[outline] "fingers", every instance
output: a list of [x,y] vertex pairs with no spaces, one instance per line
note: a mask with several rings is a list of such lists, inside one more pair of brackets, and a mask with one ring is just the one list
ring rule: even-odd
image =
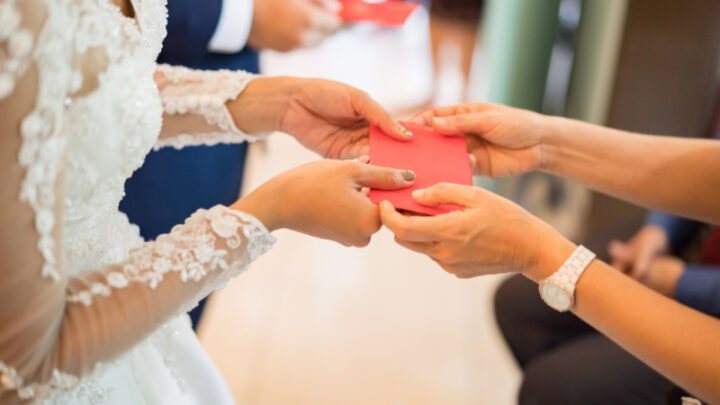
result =
[[485,192],[477,187],[460,185],[449,183],[439,183],[425,189],[415,190],[412,194],[416,201],[423,205],[434,206],[441,204],[457,204],[466,207],[473,207],[478,205],[478,200]]
[[502,108],[501,106],[488,103],[465,103],[459,105],[440,107],[436,107],[426,111],[412,118],[409,122],[427,126],[432,126],[432,121],[434,117],[444,117],[462,114],[478,113],[493,108]]
[[634,279],[639,279],[646,274],[649,268],[652,259],[655,254],[649,246],[642,246],[639,250],[635,259],[631,269],[630,274]]
[[366,165],[358,165],[354,167],[355,172],[353,178],[359,186],[383,190],[395,190],[411,186],[415,178],[415,172],[408,170],[402,170],[376,166]]
[[364,164],[368,164],[370,160],[370,158],[367,154],[363,154],[358,158],[358,162]]
[[429,255],[430,251],[435,248],[438,242],[429,241],[431,242],[421,242],[411,241],[399,238],[395,236],[396,243],[410,250],[423,254]]
[[618,270],[626,272],[629,262],[628,258],[629,254],[629,250],[626,244],[617,240],[612,240],[608,246],[608,252],[613,260],[611,265]]
[[353,101],[353,106],[358,113],[365,118],[368,122],[377,126],[385,133],[391,137],[400,140],[407,140],[412,137],[412,133],[395,121],[386,110],[385,110],[376,102],[366,94],[356,89],[352,89],[354,94]]
[[396,237],[408,242],[425,242],[437,240],[437,235],[443,225],[443,221],[437,217],[406,216],[401,214],[395,210],[391,203],[384,201],[380,205],[380,215],[382,223],[395,234]]
[[468,114],[462,114],[445,117],[434,117],[432,120],[432,126],[439,132],[447,135],[460,136],[464,136],[464,132],[477,133],[475,134],[482,133],[487,131],[487,115],[482,113],[472,113]]
[[333,34],[342,28],[342,22],[336,15],[321,8],[315,8],[311,13],[311,18],[313,29],[310,31],[317,33],[317,35],[323,39]]

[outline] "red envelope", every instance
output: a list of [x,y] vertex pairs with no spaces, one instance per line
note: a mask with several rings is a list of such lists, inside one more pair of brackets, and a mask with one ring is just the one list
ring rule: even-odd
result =
[[436,215],[457,210],[459,206],[452,204],[447,204],[431,207],[419,204],[412,196],[412,191],[426,188],[440,182],[448,182],[466,185],[473,185],[472,176],[466,143],[464,137],[452,137],[443,135],[431,128],[409,123],[401,124],[414,134],[410,141],[402,141],[391,138],[375,126],[370,126],[370,161],[372,165],[413,170],[417,176],[412,187],[392,191],[371,189],[370,200],[377,204],[385,200],[390,201],[395,208],[428,215]]
[[401,1],[388,1],[377,3],[368,3],[361,0],[340,0],[341,8],[338,15],[342,20],[350,22],[369,22],[384,26],[393,27],[398,27],[403,25],[419,4],[413,3],[408,3]]

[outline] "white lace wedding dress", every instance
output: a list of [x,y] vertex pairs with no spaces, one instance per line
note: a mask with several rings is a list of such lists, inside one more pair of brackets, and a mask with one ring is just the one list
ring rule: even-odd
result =
[[220,206],[200,211],[154,243],[143,243],[137,230],[118,209],[125,181],[153,147],[247,140],[235,126],[224,103],[238,96],[252,77],[246,73],[202,72],[154,64],[165,33],[166,13],[165,0],[134,0],[135,19],[127,17],[107,0],[0,0],[0,170],[3,174],[0,205],[0,403],[31,401],[59,404],[232,404],[229,390],[196,339],[184,313],[210,292],[218,288],[271,246],[274,240],[254,217]]

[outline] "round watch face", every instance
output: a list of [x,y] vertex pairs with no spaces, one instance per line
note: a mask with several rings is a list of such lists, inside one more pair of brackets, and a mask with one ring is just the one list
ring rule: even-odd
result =
[[553,308],[559,311],[566,311],[570,309],[572,305],[571,296],[565,289],[554,281],[549,280],[542,283],[540,287],[540,292],[541,296],[546,303]]

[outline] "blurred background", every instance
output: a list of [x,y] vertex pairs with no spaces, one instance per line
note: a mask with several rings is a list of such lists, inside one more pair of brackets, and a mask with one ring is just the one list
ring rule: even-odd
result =
[[[262,74],[331,78],[363,89],[400,118],[407,118],[431,106],[471,101],[491,101],[634,131],[685,136],[704,136],[710,126],[720,75],[720,2],[713,0],[503,0],[438,2],[425,2],[403,27],[394,30],[361,23],[346,28],[316,47],[285,53],[263,51],[260,57]],[[390,234],[383,229],[366,249],[352,249],[284,231],[277,232],[278,245],[211,299],[199,329],[200,338],[224,376],[239,404],[513,404],[521,375],[497,329],[492,312],[493,292],[503,276],[460,281],[442,271],[434,262],[395,245]],[[571,182],[536,173],[513,179],[476,179],[477,184],[508,196],[576,240],[605,242],[610,237],[627,238],[640,226],[646,213],[641,209],[589,191]],[[277,173],[318,158],[282,133],[250,147],[242,192],[248,192]]]

